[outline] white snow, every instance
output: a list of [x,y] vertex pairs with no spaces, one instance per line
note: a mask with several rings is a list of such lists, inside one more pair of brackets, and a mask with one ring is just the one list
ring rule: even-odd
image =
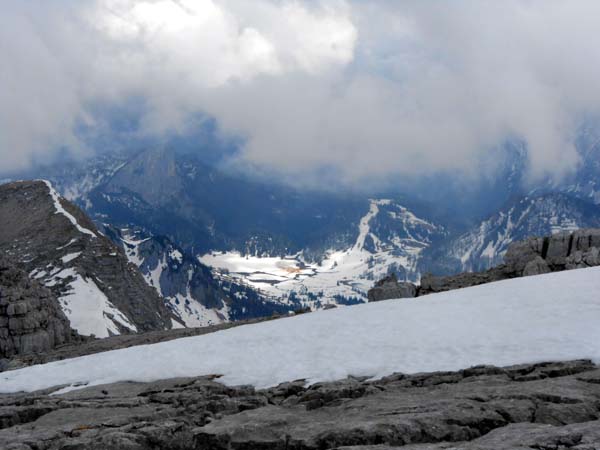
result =
[[66,244],[62,246],[56,248],[56,250],[61,250],[69,246],[77,241],[77,239],[75,238],[73,238]]
[[31,391],[61,385],[84,383],[95,385],[120,381],[149,381],[168,378],[219,374],[226,385],[250,384],[260,388],[295,379],[306,379],[309,383],[339,379],[349,375],[379,377],[396,372],[410,373],[460,369],[479,364],[507,365],[545,361],[589,358],[600,363],[600,267],[510,280],[408,300],[393,300],[325,311],[229,329],[210,334],[118,350],[11,371],[0,374],[0,392]]
[[166,257],[163,255],[162,259],[158,261],[157,266],[153,269],[152,269],[150,273],[144,276],[148,284],[156,289],[159,295],[162,295],[161,287],[160,283],[160,279],[163,272],[167,267],[166,261]]
[[66,264],[67,263],[77,258],[81,255],[82,252],[74,252],[76,253],[71,253],[66,255],[61,258],[62,262]]
[[170,308],[177,317],[184,322],[186,327],[193,328],[219,324],[228,321],[229,312],[226,306],[218,310],[213,308],[207,308],[192,297],[188,287],[188,291],[186,295],[178,294],[174,296],[165,297],[165,300],[170,304]]
[[187,291],[185,295],[181,294],[177,294],[174,296],[164,296],[159,288],[158,291],[170,305],[170,308],[177,317],[182,320],[186,327],[201,327],[223,323],[229,319],[229,311],[227,305],[218,310],[214,308],[207,308],[192,297],[190,284],[195,271],[191,267],[188,271]]
[[244,256],[237,252],[228,252],[224,253],[218,252],[211,253],[198,258],[199,261],[207,265],[216,267],[236,273],[251,274],[259,274],[264,275],[264,280],[273,277],[277,279],[280,277],[287,280],[290,274],[294,274],[298,272],[298,262],[293,255],[287,258],[269,257]]
[[182,253],[178,250],[177,249],[173,249],[169,254],[170,259],[175,261],[179,263],[180,265],[183,261],[183,257]]
[[368,213],[364,216],[362,218],[359,224],[359,235],[356,241],[354,248],[356,250],[360,250],[364,248],[365,240],[370,231],[370,223],[371,219],[375,217],[379,212],[379,202],[375,201],[370,201],[370,209]]
[[90,235],[95,238],[98,236],[90,230],[79,225],[75,217],[69,213],[65,210],[60,202],[60,197],[56,190],[55,190],[50,182],[46,180],[42,180],[46,185],[53,200],[56,212],[54,214],[62,214],[82,233]]
[[45,286],[50,287],[54,286],[62,280],[71,277],[77,277],[78,275],[74,268],[70,268],[62,269],[59,267],[55,268],[53,267],[48,277],[44,272],[44,277],[46,277],[44,282]]
[[60,304],[72,327],[83,335],[94,335],[101,338],[120,334],[117,323],[133,331],[137,331],[136,326],[113,305],[93,281],[85,278],[78,274],[72,269],[65,269],[56,276],[64,279],[68,276],[74,276],[75,280],[70,283],[70,289],[69,293],[59,298]]

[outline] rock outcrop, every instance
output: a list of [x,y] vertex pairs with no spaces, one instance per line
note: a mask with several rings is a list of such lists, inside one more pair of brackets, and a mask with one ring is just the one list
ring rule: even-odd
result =
[[270,389],[258,390],[248,386],[228,387],[219,384],[217,377],[177,379],[148,383],[121,383],[91,387],[69,393],[50,395],[50,391],[0,396],[0,448],[11,450],[155,450],[226,450],[277,450],[281,449],[318,450],[345,448],[360,450],[399,448],[412,449],[485,449],[506,450],[519,448],[592,450],[600,447],[600,369],[587,360],[500,368],[483,366],[460,371],[410,375],[396,374],[374,382],[355,378],[306,386],[303,380],[286,383]]
[[399,282],[395,274],[392,274],[375,283],[374,287],[368,291],[368,298],[369,302],[372,302],[396,298],[414,298],[417,294],[417,288],[415,284],[408,282]]
[[485,272],[463,273],[451,276],[434,276],[430,274],[426,274],[422,277],[420,285],[418,289],[418,296],[439,292],[465,288],[497,281],[508,278],[502,266],[500,267],[491,269]]
[[58,301],[50,291],[28,277],[27,273],[15,267],[0,257],[0,358],[10,358],[16,355],[44,352],[70,341],[72,332],[67,319],[61,310]]
[[600,229],[584,229],[571,232],[565,232],[542,238],[534,237],[511,245],[508,249],[505,258],[505,265],[517,275],[530,262],[536,258],[540,258],[545,261],[551,271],[556,271],[590,267],[600,265],[600,260],[598,256],[600,252]]
[[[98,231],[93,222],[77,207],[59,196],[49,183],[42,181],[26,181],[0,185],[0,253],[24,269],[30,276],[49,288],[58,299],[72,327],[82,334],[95,334],[98,338],[115,334],[171,328],[171,316],[162,299],[154,289],[148,286],[136,267],[129,263],[123,251]],[[87,316],[78,322],[77,318],[97,310],[96,317]],[[79,327],[91,325],[93,329],[89,330]]]
[[369,292],[369,301],[422,296],[432,293],[443,292],[512,278],[542,274],[559,271],[596,266],[600,265],[600,229],[583,229],[572,232],[564,232],[545,237],[533,237],[523,241],[516,242],[510,245],[505,256],[503,264],[482,272],[467,272],[449,276],[435,276],[431,274],[425,274],[421,279],[420,287],[406,282],[401,283],[391,277],[381,280]]

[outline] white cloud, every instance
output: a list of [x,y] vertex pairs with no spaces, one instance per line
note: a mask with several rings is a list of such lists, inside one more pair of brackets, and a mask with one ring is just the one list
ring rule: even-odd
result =
[[294,174],[324,166],[335,168],[349,181],[365,176],[471,169],[484,153],[511,135],[527,141],[534,175],[565,173],[578,163],[572,139],[583,115],[600,113],[600,51],[597,46],[600,33],[594,19],[600,15],[600,4],[593,0],[504,0],[457,0],[451,4],[424,0],[389,1],[297,0],[111,0],[48,2],[21,2],[5,1],[0,16],[0,81],[7,89],[0,90],[0,154],[4,169],[20,167],[62,145],[81,151],[72,129],[81,120],[94,124],[87,111],[95,102],[117,103],[133,96],[144,98],[147,108],[142,119],[143,132],[157,134],[183,127],[190,114],[201,112],[215,117],[223,131],[247,138],[240,159],[259,166]]

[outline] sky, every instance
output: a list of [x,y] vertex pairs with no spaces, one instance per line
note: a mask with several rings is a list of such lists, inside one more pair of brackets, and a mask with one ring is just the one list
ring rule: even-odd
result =
[[[582,121],[600,113],[600,26],[600,1],[591,0],[311,0],[0,0],[0,172],[25,169],[37,161],[50,161],[59,154],[88,155],[110,148],[114,122],[106,111],[127,110],[136,135],[156,139],[166,135],[192,135],[199,116],[212,122],[220,135],[240,143],[230,163],[295,176],[330,168],[349,184],[365,178],[431,174],[441,171],[468,173],[507,139],[527,143],[531,177],[561,176],[574,170],[579,162],[573,143]],[[101,149],[82,137],[81,129],[103,136]]]

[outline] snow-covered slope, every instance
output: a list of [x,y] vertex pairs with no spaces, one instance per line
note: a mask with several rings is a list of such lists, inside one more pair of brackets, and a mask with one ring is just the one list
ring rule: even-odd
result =
[[545,361],[587,358],[600,362],[600,267],[509,280],[407,300],[393,300],[354,306],[239,327],[206,335],[113,351],[7,372],[0,375],[0,392],[30,391],[61,385],[94,385],[127,380],[146,381],[168,378],[220,374],[220,381],[230,385],[248,384],[265,387],[296,379],[306,379],[309,383],[340,379],[350,375],[380,377],[396,372],[410,373],[460,369],[479,364],[507,365]]
[[285,257],[266,257],[243,255],[238,252],[215,252],[203,255],[198,259],[203,263],[216,269],[220,276],[229,276],[254,286],[266,295],[282,302],[300,301],[305,305],[313,307],[331,303],[345,304],[365,301],[367,292],[376,281],[392,272],[396,272],[400,279],[418,281],[420,274],[418,263],[422,251],[445,234],[443,228],[420,218],[403,206],[390,199],[370,199],[369,209],[359,222],[356,241],[347,249],[326,251],[321,261],[313,262],[304,257],[303,252]]
[[534,196],[527,196],[515,201],[479,225],[450,243],[445,251],[447,256],[458,261],[456,271],[473,271],[484,270],[501,263],[508,247],[511,243],[533,236],[544,236],[563,231],[570,231],[582,228],[592,228],[600,226],[600,208],[588,202],[563,194],[556,193]]

